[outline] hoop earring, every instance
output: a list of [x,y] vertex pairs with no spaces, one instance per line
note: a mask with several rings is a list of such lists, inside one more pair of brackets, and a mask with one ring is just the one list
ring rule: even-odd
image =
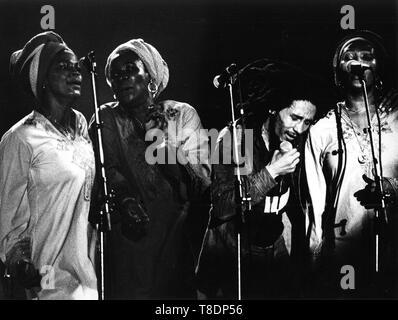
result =
[[153,97],[155,96],[158,90],[158,86],[152,79],[148,84],[148,91],[151,93]]

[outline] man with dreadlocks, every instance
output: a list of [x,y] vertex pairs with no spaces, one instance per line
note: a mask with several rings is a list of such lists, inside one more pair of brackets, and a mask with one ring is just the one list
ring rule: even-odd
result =
[[[263,59],[250,64],[239,72],[244,106],[248,112],[244,119],[238,119],[238,137],[240,137],[241,125],[244,121],[246,138],[252,132],[253,144],[251,150],[245,150],[245,174],[243,178],[251,197],[252,209],[242,227],[242,274],[242,298],[251,299],[297,297],[298,293],[292,286],[300,264],[292,265],[292,257],[303,257],[304,237],[304,220],[303,207],[300,202],[302,171],[301,159],[303,143],[307,131],[315,118],[318,101],[312,92],[320,93],[314,87],[315,81],[300,70],[284,63]],[[198,288],[209,298],[226,298],[233,299],[237,297],[237,230],[241,218],[237,211],[237,202],[235,165],[226,163],[224,156],[232,151],[231,127],[226,127],[219,135],[216,150],[220,155],[219,164],[213,163],[213,179],[211,188],[212,206],[208,227],[204,239],[197,271]],[[290,146],[282,149],[282,144]],[[294,261],[299,262],[299,258]]]

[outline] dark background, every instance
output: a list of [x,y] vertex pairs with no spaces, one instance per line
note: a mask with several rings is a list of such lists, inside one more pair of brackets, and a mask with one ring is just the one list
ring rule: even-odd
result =
[[[103,70],[107,56],[119,44],[133,38],[142,38],[156,47],[170,67],[170,82],[160,99],[172,99],[188,102],[197,109],[206,128],[220,128],[230,120],[228,98],[225,91],[214,89],[212,79],[233,61],[241,67],[259,58],[277,58],[293,63],[324,78],[332,84],[332,73],[331,62],[336,43],[345,33],[340,26],[340,21],[343,16],[340,12],[341,7],[347,3],[355,7],[355,29],[369,29],[378,33],[384,38],[388,50],[393,58],[391,70],[397,79],[397,5],[395,0],[358,0],[354,1],[326,0],[240,0],[189,0],[164,0],[84,0],[56,1],[0,0],[0,109],[0,136],[18,120],[31,111],[31,106],[21,102],[20,95],[10,80],[8,73],[9,56],[12,52],[21,48],[34,35],[42,31],[40,25],[41,17],[40,8],[47,3],[55,8],[55,32],[60,34],[77,55],[82,56],[91,50],[95,50],[99,67],[98,99],[101,104],[112,100],[112,93],[105,81]],[[89,119],[93,112],[91,89],[88,74],[84,73],[83,93],[76,107]]]

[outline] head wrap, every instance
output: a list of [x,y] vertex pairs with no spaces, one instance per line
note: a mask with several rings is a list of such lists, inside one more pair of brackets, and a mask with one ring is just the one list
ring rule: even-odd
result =
[[243,107],[260,116],[270,113],[277,112],[290,106],[294,100],[307,100],[314,104],[317,108],[317,114],[321,116],[332,99],[333,95],[327,88],[327,86],[323,79],[314,76],[305,72],[301,69],[285,62],[268,59],[260,59],[249,64],[238,72],[241,85],[242,103]]
[[373,32],[366,30],[360,30],[351,33],[340,40],[335,51],[332,64],[333,64],[334,76],[335,85],[339,87],[341,82],[340,80],[342,75],[339,66],[342,56],[343,52],[347,46],[357,41],[363,41],[369,43],[375,50],[376,59],[378,64],[378,72],[379,76],[383,79],[385,78],[385,65],[388,59],[388,54],[385,47],[382,42],[382,38],[377,34]]
[[142,39],[133,39],[118,46],[108,57],[105,69],[105,75],[108,83],[111,87],[110,67],[113,60],[118,57],[120,52],[128,50],[134,52],[141,59],[145,66],[152,79],[158,88],[156,95],[157,96],[165,89],[168,83],[169,77],[169,70],[167,64],[162,57],[155,47],[147,43]]
[[22,81],[24,86],[27,90],[31,91],[35,98],[40,100],[42,96],[43,86],[47,73],[53,59],[58,52],[67,50],[71,51],[60,36],[52,31],[49,31],[38,34],[28,41],[23,48],[11,54],[10,61],[10,71],[11,75]]

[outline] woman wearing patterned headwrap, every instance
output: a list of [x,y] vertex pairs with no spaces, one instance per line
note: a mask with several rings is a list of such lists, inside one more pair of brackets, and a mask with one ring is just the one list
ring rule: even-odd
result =
[[[381,227],[382,232],[379,239],[381,244],[378,257],[375,256],[373,224],[374,208],[379,202],[375,199],[373,162],[368,130],[367,114],[363,98],[360,79],[355,73],[350,72],[350,64],[360,63],[365,66],[364,77],[366,81],[376,158],[385,178],[383,182],[384,191],[390,195],[387,202],[387,211],[390,213],[396,209],[398,179],[398,94],[389,86],[385,67],[387,63],[387,54],[377,35],[368,31],[359,31],[344,38],[339,44],[335,53],[333,63],[336,85],[342,94],[344,99],[311,129],[305,152],[306,168],[313,210],[309,218],[311,234],[311,250],[318,265],[321,287],[316,289],[316,295],[338,296],[342,294],[352,295],[356,297],[383,297],[394,294],[391,290],[396,284],[397,268],[389,257],[396,248],[397,238],[392,239],[390,233],[396,226],[396,217],[389,216],[389,225]],[[343,291],[340,282],[346,271],[341,271],[344,265],[352,266],[355,273],[355,280],[345,280],[345,284],[356,289]],[[379,274],[386,276],[389,286],[381,285],[380,278],[373,277],[377,258],[380,264]]]
[[[108,179],[111,187],[115,192],[119,215],[113,215],[113,226],[110,234],[108,255],[109,265],[108,279],[110,291],[106,292],[110,298],[139,299],[172,298],[193,298],[192,278],[194,262],[190,253],[184,227],[188,211],[194,202],[199,202],[203,193],[210,184],[208,158],[208,138],[204,133],[196,110],[188,104],[171,100],[158,101],[159,94],[166,88],[169,78],[169,68],[155,48],[141,39],[133,39],[117,47],[108,57],[105,71],[107,82],[111,86],[117,101],[102,106],[101,117],[103,124],[103,132],[105,163]],[[154,136],[157,140],[152,143]]]
[[13,284],[25,287],[28,299],[98,299],[95,271],[88,252],[93,243],[89,239],[88,214],[95,167],[92,145],[88,135],[87,124],[84,116],[73,108],[76,98],[80,97],[82,80],[77,58],[71,49],[65,44],[60,36],[52,32],[44,32],[33,37],[23,48],[12,55],[10,69],[17,80],[31,96],[33,111],[4,134],[0,143],[0,257],[7,267],[7,272]]

